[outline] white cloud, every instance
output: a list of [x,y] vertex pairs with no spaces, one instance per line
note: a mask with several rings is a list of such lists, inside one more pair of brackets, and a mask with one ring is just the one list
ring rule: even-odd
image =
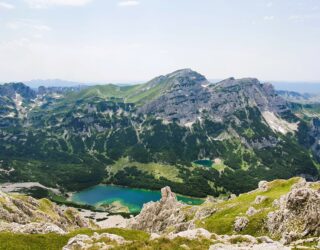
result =
[[41,32],[46,31],[50,31],[51,29],[49,26],[39,23],[36,21],[29,19],[18,19],[20,20],[13,21],[6,24],[7,28],[14,30],[18,30],[21,29],[25,30],[26,29],[30,29],[34,31],[38,31]]
[[263,20],[264,19],[266,21],[272,21],[276,18],[273,16],[264,16]]
[[14,5],[4,2],[0,2],[0,9],[13,9],[16,7]]
[[31,8],[47,8],[51,6],[83,6],[93,1],[94,0],[23,0],[28,3]]
[[136,6],[140,4],[140,2],[136,0],[128,0],[124,1],[120,1],[118,4],[118,6],[123,7],[125,7]]

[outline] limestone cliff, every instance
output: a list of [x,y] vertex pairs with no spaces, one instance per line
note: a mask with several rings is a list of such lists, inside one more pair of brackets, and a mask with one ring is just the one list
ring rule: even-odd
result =
[[0,191],[0,231],[10,231],[18,233],[48,233],[53,232],[63,234],[74,229],[91,226],[89,220],[82,218],[74,208],[68,208],[64,211],[58,206],[46,199],[37,200],[31,197],[17,194],[7,194]]

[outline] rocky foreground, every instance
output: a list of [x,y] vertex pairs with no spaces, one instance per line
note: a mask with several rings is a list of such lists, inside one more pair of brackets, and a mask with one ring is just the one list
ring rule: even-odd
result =
[[199,206],[191,206],[178,202],[175,195],[168,186],[162,189],[162,196],[161,201],[146,203],[139,215],[126,221],[123,229],[98,229],[94,223],[81,217],[74,209],[63,210],[46,199],[36,200],[27,196],[10,195],[0,192],[0,231],[4,231],[19,235],[23,234],[32,237],[39,234],[45,235],[52,233],[63,235],[64,243],[56,248],[52,245],[49,249],[77,250],[82,249],[208,249],[212,250],[255,249],[273,250],[282,249],[320,249],[320,183],[309,183],[300,177],[285,181],[280,179],[272,182],[260,182],[258,189],[239,196],[232,196],[227,200],[207,199],[205,203]]

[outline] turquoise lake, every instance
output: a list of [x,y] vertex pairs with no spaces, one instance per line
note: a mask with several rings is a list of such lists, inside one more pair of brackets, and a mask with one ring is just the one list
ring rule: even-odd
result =
[[[76,193],[72,197],[72,201],[79,203],[84,204],[95,206],[102,204],[110,204],[114,202],[119,202],[123,205],[129,208],[130,212],[133,213],[139,212],[142,208],[143,204],[152,201],[156,201],[160,200],[161,196],[160,191],[156,191],[141,189],[123,187],[108,185],[98,185]],[[199,205],[203,203],[203,199],[187,197],[185,196],[177,195],[178,200],[187,204],[194,205]]]

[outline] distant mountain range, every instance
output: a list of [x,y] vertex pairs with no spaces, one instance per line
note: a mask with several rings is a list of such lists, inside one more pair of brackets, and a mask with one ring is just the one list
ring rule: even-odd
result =
[[312,106],[289,102],[280,96],[295,96],[295,94],[284,92],[277,93],[271,84],[264,84],[253,78],[236,79],[231,78],[212,84],[202,75],[190,69],[182,69],[169,74],[157,77],[144,84],[126,86],[108,85],[87,86],[83,89],[79,88],[50,88],[42,87],[36,91],[21,83],[11,83],[0,86],[0,182],[37,181],[46,186],[57,187],[65,191],[77,190],[100,183],[109,183],[126,186],[156,189],[169,185],[178,193],[201,197],[215,195],[244,192],[254,188],[261,179],[289,178],[298,175],[314,180],[319,177],[320,150],[319,145],[320,133],[319,108]]
[[[280,90],[297,92],[301,94],[309,93],[312,94],[320,94],[320,82],[303,82],[281,81],[268,81],[272,83],[276,90]],[[104,85],[101,81],[100,83],[94,82],[81,82],[71,81],[59,79],[37,79],[29,81],[24,81],[24,84],[32,88],[37,88],[41,86],[48,87],[68,87],[83,86]],[[123,86],[134,85],[139,83],[137,82],[131,82],[125,83],[115,83],[115,85]],[[219,82],[223,79],[209,79],[210,82],[213,83]],[[142,82],[144,81],[139,81]]]
[[275,89],[280,90],[290,91],[297,92],[303,94],[305,93],[318,94],[319,96],[320,92],[320,82],[297,82],[273,81],[269,81],[274,85]]

